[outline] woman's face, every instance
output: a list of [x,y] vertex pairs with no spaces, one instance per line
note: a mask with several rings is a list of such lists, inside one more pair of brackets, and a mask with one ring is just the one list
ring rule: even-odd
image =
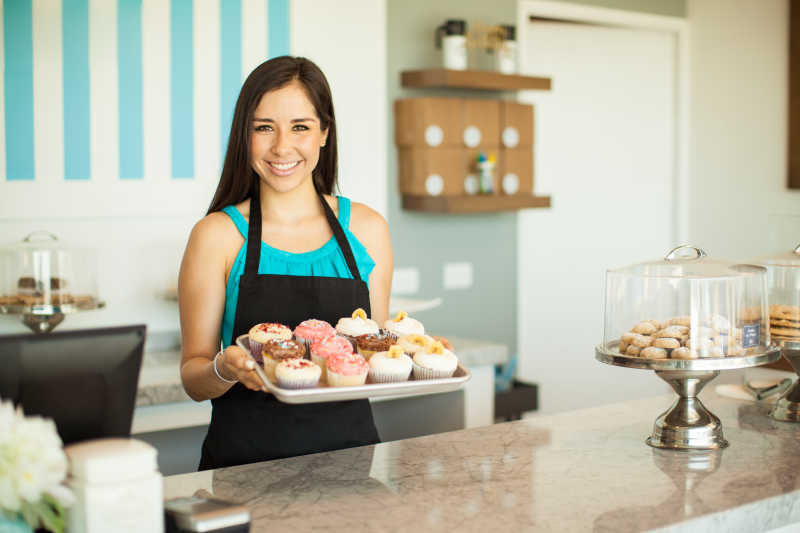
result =
[[299,82],[294,81],[284,87],[265,93],[262,97],[255,111],[251,129],[250,161],[254,170],[268,186],[279,192],[287,192],[297,187],[307,179],[311,180],[312,172],[318,163],[320,150],[327,138],[327,130],[323,131],[315,109],[308,97],[304,88]]

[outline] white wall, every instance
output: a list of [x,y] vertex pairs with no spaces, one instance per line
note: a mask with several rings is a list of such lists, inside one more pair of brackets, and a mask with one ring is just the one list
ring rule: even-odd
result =
[[789,252],[800,240],[800,191],[790,191],[786,186],[787,151],[788,17],[788,0],[689,0],[687,8],[690,26],[691,84],[690,216],[689,233],[691,241],[715,255],[733,258],[750,258],[775,250]]
[[[109,303],[106,309],[67,318],[61,329],[145,322],[150,331],[171,331],[179,328],[176,303],[164,300],[159,294],[176,283],[179,262],[191,227],[202,215],[210,202],[213,185],[197,184],[191,192],[196,208],[180,209],[173,215],[165,215],[165,210],[153,206],[153,190],[128,191],[141,183],[116,182],[105,188],[91,182],[74,184],[75,196],[86,209],[55,217],[30,216],[39,208],[17,209],[17,205],[36,206],[38,198],[47,203],[70,202],[71,198],[40,187],[39,197],[26,193],[25,184],[3,181],[0,185],[0,199],[4,208],[0,210],[0,246],[19,241],[29,232],[42,229],[56,233],[65,241],[96,248],[99,256],[98,283],[101,297]],[[345,194],[386,214],[386,177],[385,0],[351,0],[322,4],[308,0],[291,0],[291,54],[306,56],[318,63],[327,75],[333,92],[339,130],[341,190]],[[15,317],[0,316],[0,333],[26,330]],[[108,201],[120,208],[108,210]],[[86,202],[86,195],[91,195],[91,202]],[[179,184],[166,183],[177,188]]]

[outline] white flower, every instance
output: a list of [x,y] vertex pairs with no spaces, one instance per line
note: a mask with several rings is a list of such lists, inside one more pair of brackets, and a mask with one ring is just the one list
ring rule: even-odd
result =
[[67,474],[67,460],[62,448],[62,443],[53,421],[37,416],[25,417],[21,409],[15,409],[11,402],[0,400],[0,507],[11,512],[19,512],[24,503],[37,504],[45,493],[50,494],[64,505],[71,503],[71,493],[61,485]]

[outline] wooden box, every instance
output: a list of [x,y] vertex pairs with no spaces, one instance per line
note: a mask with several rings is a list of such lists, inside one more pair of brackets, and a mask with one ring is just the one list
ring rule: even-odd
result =
[[[502,156],[499,168],[501,169],[497,176],[498,182],[498,192],[501,194],[531,194],[533,191],[534,176],[533,159],[533,151],[531,147],[526,148],[508,149],[502,151]],[[516,191],[513,190],[513,184],[515,180],[513,176],[516,176]]]
[[503,147],[511,149],[518,148],[532,148],[534,140],[534,110],[533,106],[510,101],[503,101],[501,104],[500,115],[500,138],[499,142]]
[[[468,148],[475,148],[479,146],[490,147],[500,147],[500,100],[486,100],[464,99],[463,104],[463,116],[462,120],[463,126],[461,137],[464,146]],[[476,142],[467,130],[476,131],[472,128],[476,128],[480,135]]]
[[462,146],[462,100],[450,98],[410,98],[396,100],[394,104],[395,122],[395,142],[398,146],[411,147],[453,147]]
[[426,196],[457,195],[463,194],[463,184],[464,152],[463,148],[439,147],[434,148],[418,147],[400,147],[398,151],[398,185],[401,193]]

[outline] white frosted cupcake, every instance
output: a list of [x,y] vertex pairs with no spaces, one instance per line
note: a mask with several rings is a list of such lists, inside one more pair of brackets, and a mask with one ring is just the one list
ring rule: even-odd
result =
[[370,334],[376,334],[380,331],[377,323],[367,317],[366,313],[363,309],[359,308],[352,313],[351,317],[346,317],[339,319],[335,328],[338,335],[344,337],[351,342],[354,351],[357,349],[356,338],[361,335]]
[[422,350],[436,342],[432,337],[425,335],[419,335],[413,334],[411,335],[407,335],[400,337],[397,341],[397,345],[401,347],[405,353],[409,354],[412,357],[418,352]]
[[250,329],[248,334],[250,350],[252,355],[257,362],[262,363],[262,354],[263,344],[271,340],[288,340],[292,338],[292,330],[286,326],[278,323],[262,323],[254,326]]
[[422,350],[416,353],[413,358],[413,370],[414,378],[419,380],[432,379],[438,379],[452,377],[458,365],[458,359],[453,353],[445,349],[440,342],[436,342]]
[[319,366],[309,360],[297,358],[284,360],[277,364],[275,371],[277,382],[281,388],[292,389],[312,388],[318,384],[321,374],[321,370]]
[[384,324],[384,329],[385,329],[397,338],[407,335],[425,335],[425,329],[421,322],[408,316],[408,314],[404,311],[399,311],[393,319],[386,320]]
[[372,383],[386,383],[407,381],[412,371],[413,363],[410,357],[403,352],[402,348],[396,345],[390,347],[388,351],[376,352],[369,360],[369,378]]
[[357,386],[364,385],[369,371],[369,365],[363,357],[357,354],[351,353],[348,354],[344,353],[329,357],[326,362],[327,368],[327,381],[330,386],[334,387]]

